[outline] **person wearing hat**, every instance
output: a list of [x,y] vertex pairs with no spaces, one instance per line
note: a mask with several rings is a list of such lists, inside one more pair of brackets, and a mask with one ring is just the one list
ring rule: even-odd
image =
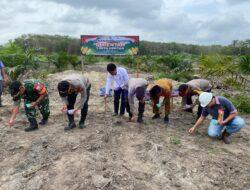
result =
[[130,121],[134,121],[135,117],[135,112],[134,99],[135,95],[138,101],[139,101],[138,110],[138,116],[137,121],[138,123],[142,123],[143,121],[143,116],[145,105],[145,94],[148,83],[146,79],[142,78],[130,78],[126,86],[127,86],[128,91],[128,96],[126,104],[126,108],[128,113],[129,113],[129,119]]
[[231,134],[235,133],[239,131],[245,126],[245,122],[242,118],[238,116],[238,113],[234,105],[227,98],[220,96],[215,96],[211,93],[206,92],[202,92],[199,97],[199,101],[201,105],[203,108],[202,113],[200,117],[192,128],[189,129],[189,133],[193,133],[195,130],[204,120],[209,114],[212,115],[212,119],[208,128],[208,135],[211,137],[222,138],[223,141],[227,144],[231,143],[231,139],[230,138]]
[[[70,75],[66,76],[63,80],[58,83],[58,88],[59,94],[64,104],[61,110],[62,112],[66,112],[68,117],[68,126],[64,128],[65,131],[70,130],[76,127],[76,125],[74,119],[74,114],[79,110],[81,110],[81,117],[79,123],[79,128],[82,128],[81,129],[85,127],[85,122],[88,110],[88,102],[90,94],[91,85],[89,81],[86,77],[83,76],[78,74],[73,74],[75,75]],[[76,104],[76,99],[78,94],[81,94],[81,99]]]
[[[117,116],[119,111],[119,106],[120,108],[120,116],[123,116],[125,113],[126,104],[126,100],[128,95],[128,92],[126,88],[126,85],[129,79],[129,76],[126,69],[121,67],[117,67],[114,63],[109,63],[107,66],[108,76],[107,74],[106,86],[106,90],[104,98],[106,99],[109,95],[111,86],[111,84],[114,80],[114,116]],[[121,100],[121,105],[120,102],[120,98]]]
[[50,113],[49,104],[49,99],[47,90],[46,86],[44,82],[36,79],[27,79],[22,82],[18,81],[14,81],[11,83],[9,88],[11,96],[13,97],[14,104],[14,108],[12,109],[12,113],[11,117],[9,121],[9,126],[11,127],[14,125],[16,117],[19,111],[19,108],[21,103],[21,99],[25,99],[24,100],[25,113],[30,123],[29,127],[24,129],[27,132],[39,129],[38,128],[38,124],[36,118],[36,108],[37,106],[42,115],[42,119],[39,123],[39,125],[43,125],[47,124]]
[[159,104],[160,97],[164,97],[163,103],[165,106],[165,112],[164,123],[168,124],[169,122],[170,106],[171,108],[170,103],[172,88],[172,83],[170,80],[166,79],[160,79],[156,81],[155,81],[153,85],[148,88],[149,92],[152,103],[153,109],[153,113],[155,114],[152,118],[152,119],[156,119],[160,118],[159,107],[161,106],[158,106]]
[[202,108],[199,103],[198,98],[193,104],[192,97],[194,96],[198,96],[203,92],[211,92],[212,86],[208,80],[202,79],[195,79],[180,85],[178,89],[179,93],[179,97],[180,95],[182,98],[182,108],[184,111],[191,112],[192,114],[193,109],[195,106],[195,105],[199,104],[197,114],[197,120],[198,120],[201,114],[202,110]]

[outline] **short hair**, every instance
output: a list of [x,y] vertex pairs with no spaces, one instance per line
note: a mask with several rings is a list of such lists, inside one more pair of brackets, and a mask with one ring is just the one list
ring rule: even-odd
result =
[[110,72],[114,71],[116,69],[116,65],[113,63],[109,63],[107,66],[107,71]]
[[62,82],[61,80],[58,84],[57,88],[59,92],[59,95],[61,96],[65,96],[68,94],[66,92],[69,90],[70,84],[68,81],[64,80]]
[[10,84],[9,89],[11,96],[12,96],[16,95],[19,91],[21,86],[22,86],[22,83],[19,81],[14,81]]
[[138,100],[141,100],[143,97],[144,99],[146,88],[142,87],[137,87],[135,91],[136,97]]
[[188,85],[186,84],[181,84],[178,89],[179,93],[179,95],[183,94],[188,88]]
[[155,99],[157,95],[161,92],[161,87],[157,85],[156,85],[150,89],[149,94],[150,92],[150,97],[154,99]]

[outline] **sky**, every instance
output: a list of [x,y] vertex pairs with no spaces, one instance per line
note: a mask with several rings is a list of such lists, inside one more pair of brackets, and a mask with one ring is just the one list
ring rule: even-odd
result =
[[4,44],[13,39],[23,34],[34,34],[67,35],[73,37],[80,38],[80,35],[139,35],[141,40],[164,42],[174,42],[191,44],[210,45],[215,44],[228,45],[234,40],[241,40],[250,39],[250,0],[0,0],[0,44]]

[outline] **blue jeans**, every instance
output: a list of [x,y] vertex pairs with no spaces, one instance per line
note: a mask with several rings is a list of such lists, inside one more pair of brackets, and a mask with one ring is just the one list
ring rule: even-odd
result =
[[238,131],[246,125],[244,120],[241,117],[237,116],[232,120],[232,122],[231,123],[225,126],[222,126],[217,123],[217,120],[213,119],[212,119],[208,128],[208,135],[211,137],[220,137],[223,129],[225,127],[226,132],[230,134],[238,132]]

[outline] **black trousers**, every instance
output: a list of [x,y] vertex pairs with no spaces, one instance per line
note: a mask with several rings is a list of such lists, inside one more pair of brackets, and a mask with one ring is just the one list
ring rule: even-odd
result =
[[[116,90],[114,90],[114,110],[115,114],[118,114],[119,108],[120,106],[120,115],[124,115],[125,113],[126,104],[126,100],[128,95],[128,91],[125,89],[120,88]],[[120,103],[120,97],[121,99],[121,106]]]
[[[84,104],[83,108],[81,110],[81,122],[84,122],[86,118],[88,110],[88,103],[90,94],[91,84],[87,89],[87,99],[85,103]],[[68,102],[67,109],[69,110],[74,109],[75,101],[76,103],[77,93],[73,93],[67,96],[69,97],[67,98]],[[69,120],[70,118],[70,116],[73,116],[68,114]]]
[[[139,101],[138,110],[138,117],[142,118],[143,116],[143,115],[145,108],[145,102],[143,103]],[[132,116],[132,114],[130,110],[130,107],[129,102],[127,97],[126,102],[126,111],[128,112],[130,119]]]

